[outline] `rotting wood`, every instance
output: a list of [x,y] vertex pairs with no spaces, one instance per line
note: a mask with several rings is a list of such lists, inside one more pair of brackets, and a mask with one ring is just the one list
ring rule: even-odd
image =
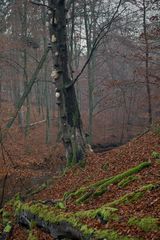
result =
[[85,239],[81,232],[76,229],[70,224],[64,221],[60,222],[56,224],[44,221],[44,220],[37,216],[31,213],[26,211],[22,211],[19,215],[18,219],[19,223],[28,227],[31,221],[35,221],[37,226],[38,227],[42,228],[47,232],[53,237],[56,239],[62,239],[64,238],[76,240],[83,240]]

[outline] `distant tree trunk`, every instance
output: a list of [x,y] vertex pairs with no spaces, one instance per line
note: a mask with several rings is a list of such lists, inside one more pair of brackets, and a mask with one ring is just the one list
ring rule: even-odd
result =
[[[23,0],[23,16],[22,20],[23,18],[22,25],[22,34],[24,42],[26,42],[27,36],[27,4],[28,6],[27,0]],[[24,86],[26,87],[28,83],[28,79],[27,64],[27,52],[26,45],[24,46],[23,55],[24,69],[23,73],[24,81]],[[25,136],[27,136],[29,130],[30,120],[30,108],[29,97],[27,97],[26,100],[26,115],[25,132]]]
[[143,28],[144,32],[145,48],[145,73],[146,87],[147,91],[148,105],[149,124],[150,126],[152,123],[152,114],[151,97],[151,92],[149,78],[149,46],[147,30],[146,23],[146,0],[143,0]]
[[66,27],[66,19],[65,0],[50,0],[50,9],[52,10],[50,16],[50,36],[51,40],[53,57],[54,65],[54,69],[52,73],[52,77],[54,78],[56,87],[56,93],[57,103],[59,110],[60,118],[60,122],[61,136],[66,152],[66,157],[68,161],[68,165],[74,164],[83,160],[85,155],[85,150],[86,144],[83,132],[81,118],[77,101],[74,85],[71,84],[69,88],[65,87],[71,83],[71,79],[69,75],[67,44]]
[[[88,87],[88,107],[89,105],[88,114],[88,132],[89,134],[88,141],[91,145],[92,143],[93,125],[93,99],[94,81],[94,63],[94,57],[96,56],[92,56],[92,58],[90,62],[88,63],[87,68]],[[87,57],[88,59],[92,48],[92,45],[94,36],[92,36],[92,30],[94,32],[92,25],[92,18],[91,20],[91,24],[89,20],[90,16],[88,16],[87,9],[87,4],[86,0],[84,2],[84,13],[85,31],[86,36],[87,52]],[[91,14],[94,15],[93,11]],[[92,27],[92,29],[90,28]],[[93,16],[92,17],[93,19]],[[95,23],[96,25],[96,22]]]
[[2,99],[2,71],[0,67],[0,115],[1,113]]
[[[47,60],[44,64],[44,72],[43,72],[45,88],[44,90],[45,98],[45,107],[46,115],[45,113],[46,123],[46,128],[45,143],[48,144],[50,143],[51,137],[50,124],[51,126],[50,116],[49,97],[49,89],[47,81],[47,73],[48,67],[48,63]],[[44,34],[43,38],[43,42],[44,50],[44,52],[47,47],[47,37],[46,39],[47,34],[46,21],[47,17],[47,13],[45,8],[42,8],[42,14],[43,30]]]
[[[77,25],[76,12],[75,0],[73,0],[72,3],[72,5],[70,7],[70,14],[71,22],[72,23],[68,24],[68,32],[70,36],[69,39],[69,59],[70,73],[72,78],[74,78],[74,72],[78,72],[79,68],[80,54],[81,50],[81,46],[79,43],[79,37],[77,39],[77,33],[76,29]],[[78,80],[75,86],[77,98],[79,106],[79,109],[81,109],[81,91],[80,86]],[[78,20],[78,24],[80,25],[79,35],[80,37],[81,35],[81,20]]]

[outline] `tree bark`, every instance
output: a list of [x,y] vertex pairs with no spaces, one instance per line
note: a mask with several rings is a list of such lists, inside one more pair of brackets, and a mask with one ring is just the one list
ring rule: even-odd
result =
[[149,46],[147,30],[146,21],[146,11],[147,9],[146,4],[146,0],[143,0],[143,28],[144,32],[145,48],[145,74],[146,86],[148,102],[148,109],[149,121],[148,119],[149,123],[149,126],[151,126],[152,122],[152,112],[151,97],[151,93],[149,77]]
[[52,13],[50,17],[50,34],[52,49],[54,65],[54,69],[52,73],[52,77],[54,78],[56,87],[56,93],[57,103],[60,115],[60,124],[61,138],[63,142],[65,148],[67,161],[68,161],[68,165],[72,165],[76,163],[80,163],[84,159],[85,153],[86,142],[84,137],[82,123],[80,114],[76,95],[74,85],[71,84],[72,87],[66,88],[72,81],[69,75],[67,44],[66,27],[66,17],[65,0],[50,0],[50,7]]
[[31,213],[26,211],[23,211],[19,213],[18,217],[18,221],[19,223],[28,227],[29,227],[29,224],[31,221],[35,221],[36,222],[36,226],[42,228],[52,236],[55,238],[53,239],[66,239],[64,238],[75,240],[81,240],[85,239],[80,231],[79,231],[73,227],[72,226],[72,225],[68,223],[63,221],[57,224],[46,222],[44,220],[37,216]]

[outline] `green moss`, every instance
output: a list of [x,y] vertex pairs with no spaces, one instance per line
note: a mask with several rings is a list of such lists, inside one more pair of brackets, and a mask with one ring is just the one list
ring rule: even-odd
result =
[[132,168],[127,171],[117,175],[104,183],[97,188],[94,194],[94,196],[99,196],[103,194],[106,190],[106,189],[110,184],[114,184],[119,182],[123,179],[133,174],[137,173],[143,169],[150,166],[152,164],[148,162],[144,162],[137,166]]
[[30,223],[29,227],[31,230],[36,227],[37,223],[36,225],[36,221],[32,220]]
[[5,234],[6,233],[10,233],[10,232],[12,228],[11,224],[12,223],[8,222],[4,229]]
[[80,204],[84,202],[90,198],[91,196],[95,197],[100,196],[107,191],[107,188],[109,185],[118,183],[123,180],[123,179],[132,175],[139,172],[140,171],[145,168],[150,166],[152,164],[149,162],[143,162],[137,166],[130,169],[115,176],[110,178],[101,180],[96,183],[89,186],[84,189],[83,190],[83,195],[80,196],[76,201],[77,204]]
[[96,216],[101,216],[104,220],[108,220],[107,221],[112,219],[113,220],[117,220],[118,218],[119,217],[115,214],[118,210],[119,209],[108,207],[103,207],[103,206],[100,208],[98,208],[94,210],[78,211],[80,212],[75,213],[75,217],[77,217],[81,219],[86,218],[90,218],[92,219],[98,217]]
[[91,235],[94,231],[95,230],[82,223],[81,222],[80,220],[84,218],[95,218],[98,214],[102,216],[103,218],[108,220],[111,219],[117,219],[117,216],[115,216],[115,211],[116,213],[117,209],[108,207],[103,208],[99,208],[95,210],[82,211],[75,213],[65,213],[53,207],[44,206],[43,204],[33,204],[32,205],[28,204],[21,204],[21,207],[18,209],[21,211],[27,211],[34,215],[38,216],[40,218],[46,222],[57,224],[63,221],[70,223],[72,226],[78,229],[86,236]]
[[6,225],[8,223],[11,216],[11,215],[8,211],[4,210],[3,209],[2,217],[2,221],[3,225]]
[[149,216],[150,217],[146,217],[139,219],[135,217],[130,218],[128,222],[129,225],[135,225],[137,226],[141,229],[146,232],[155,231],[156,231],[160,230],[160,228],[159,223],[158,225],[160,219]]
[[94,229],[91,228],[86,225],[83,224],[80,228],[79,230],[86,236],[89,236],[93,234],[94,233]]
[[110,230],[97,230],[94,235],[97,239],[101,239],[114,240],[138,240],[138,238],[136,238],[124,236],[119,235],[116,231]]
[[98,211],[97,212],[97,217],[99,217],[101,219],[105,220],[107,222],[111,220],[115,221],[119,221],[119,216],[116,214],[112,212],[110,212],[110,210],[105,209],[107,208],[103,208]]
[[160,159],[160,153],[155,151],[153,151],[151,155],[154,159]]
[[38,240],[37,236],[35,236],[32,230],[29,232],[29,235],[27,240]]
[[65,192],[63,196],[63,200],[65,201],[69,199],[69,198],[73,196],[71,195],[74,195],[74,191],[68,191],[70,192]]
[[147,191],[151,190],[156,186],[152,184],[147,184],[149,185],[146,185],[140,188],[133,192],[127,194],[118,199],[113,201],[113,202],[106,204],[106,206],[113,207],[117,206],[118,205],[126,204],[134,202],[141,198],[145,193]]
[[97,182],[93,184],[88,187],[90,189],[91,188],[95,189],[103,184],[107,181],[111,180],[113,177],[108,177],[110,178],[103,179],[99,181],[97,181]]
[[139,179],[138,176],[130,176],[124,179],[118,183],[118,187],[122,188],[126,187],[129,183]]
[[[16,201],[15,208],[16,213],[18,214],[23,211],[28,212],[34,215],[35,215],[44,221],[50,223],[57,224],[63,221],[64,222],[68,222],[74,227],[78,229],[86,236],[93,234],[94,230],[81,222],[84,218],[95,218],[99,216],[103,219],[108,221],[111,220],[118,220],[118,217],[116,213],[117,211],[116,206],[132,202],[143,196],[145,192],[153,189],[157,186],[155,185],[149,184],[138,189],[134,192],[129,193],[114,201],[110,203],[108,203],[99,208],[84,211],[80,211],[75,213],[68,213],[66,212],[62,209],[58,209],[55,207],[50,207],[40,203],[29,204],[29,203],[24,204],[20,202]],[[116,236],[116,232],[115,235],[112,233],[109,238],[105,237],[108,239],[114,240],[114,236]],[[17,206],[18,210],[16,208]]]
[[82,187],[76,191],[72,191],[64,193],[63,200],[64,201],[65,201],[72,197],[78,197],[86,191],[87,190],[83,187]]
[[101,170],[108,171],[109,165],[109,163],[104,163],[101,168],[103,169]]
[[92,192],[91,190],[87,192],[75,201],[77,205],[78,204],[79,204],[86,201],[91,195],[92,197],[93,191]]
[[64,202],[63,201],[59,201],[58,203],[57,201],[56,207],[61,209],[65,209],[66,207]]

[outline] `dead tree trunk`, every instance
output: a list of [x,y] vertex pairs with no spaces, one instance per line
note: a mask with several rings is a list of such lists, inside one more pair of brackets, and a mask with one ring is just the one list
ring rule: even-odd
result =
[[[69,75],[68,60],[67,44],[66,23],[66,17],[65,0],[51,0],[49,6],[50,20],[49,18],[50,28],[50,34],[54,65],[54,68],[51,76],[53,77],[55,81],[56,91],[56,95],[57,103],[60,115],[60,123],[61,137],[65,147],[66,153],[66,157],[69,165],[76,164],[74,163],[81,162],[84,158],[86,145],[82,128],[82,123],[76,96],[74,85],[72,85],[72,81]],[[70,84],[72,86],[68,88],[67,86]]]

